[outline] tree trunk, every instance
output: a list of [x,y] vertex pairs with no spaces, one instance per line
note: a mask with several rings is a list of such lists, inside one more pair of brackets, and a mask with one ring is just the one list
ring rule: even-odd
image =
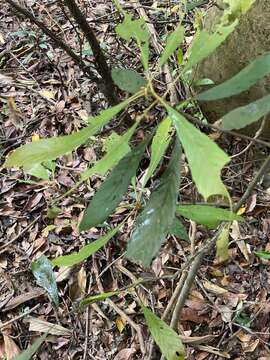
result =
[[[219,48],[198,66],[195,76],[196,79],[209,78],[213,80],[215,84],[219,84],[235,75],[257,57],[262,54],[270,50],[270,0],[256,0],[252,7],[240,20],[239,24],[236,29]],[[221,100],[208,102],[202,102],[200,106],[208,121],[212,123],[218,120],[224,115],[230,111],[240,106],[246,105],[270,93],[270,76],[267,76],[247,91],[235,96]],[[206,15],[205,26],[206,29],[211,29],[214,23],[219,19],[221,12],[217,7],[212,7]],[[260,121],[247,127],[240,131],[253,136],[260,126]],[[270,114],[268,114],[262,137],[270,140]]]

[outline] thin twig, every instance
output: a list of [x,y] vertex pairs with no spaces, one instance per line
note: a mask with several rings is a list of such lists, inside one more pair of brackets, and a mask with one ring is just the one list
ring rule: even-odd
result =
[[216,125],[208,123],[206,123],[198,119],[191,115],[180,110],[179,112],[185,117],[192,122],[200,126],[212,129],[222,133],[227,134],[250,141],[254,143],[257,143],[267,147],[270,148],[270,142],[265,141],[260,139],[254,138],[251,137],[234,131],[228,130],[223,129]]
[[98,72],[102,79],[104,88],[103,91],[110,104],[113,105],[119,103],[119,99],[116,93],[116,88],[112,78],[110,70],[105,57],[98,41],[92,29],[88,23],[85,16],[77,5],[75,0],[65,0],[65,3],[69,9],[70,12],[85,35],[93,53],[94,57],[94,64]]
[[36,218],[29,224],[17,235],[12,239],[0,247],[0,255],[5,252],[10,245],[16,241],[28,231],[40,218],[41,215]]
[[7,3],[14,9],[19,13],[26,17],[27,18],[33,23],[36,25],[59,47],[63,49],[74,61],[84,72],[89,78],[97,83],[99,82],[99,80],[82,61],[80,57],[64,42],[42,22],[40,21],[26,9],[21,6],[17,3],[12,0],[6,0]]
[[0,331],[1,331],[6,327],[15,322],[28,315],[38,308],[42,304],[38,304],[36,305],[32,308],[28,310],[22,314],[21,314],[10,320],[4,323],[0,323]]

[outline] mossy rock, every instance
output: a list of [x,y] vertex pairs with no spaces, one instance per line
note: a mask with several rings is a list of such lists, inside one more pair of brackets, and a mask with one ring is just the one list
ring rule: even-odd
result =
[[[235,75],[257,57],[262,54],[270,50],[270,0],[256,0],[252,7],[246,14],[242,16],[236,29],[219,48],[200,64],[198,66],[195,73],[195,79],[211,78],[217,84],[221,83]],[[240,106],[246,105],[270,93],[270,76],[266,76],[255,85],[247,91],[233,97],[211,102],[201,102],[200,104],[202,111],[210,123],[214,123],[227,113]],[[205,16],[205,28],[210,31],[223,12],[216,7],[212,7]],[[253,136],[259,128],[260,121],[241,130],[241,132]],[[270,140],[270,115],[269,113],[263,132],[262,137]],[[193,89],[197,93],[203,89]]]

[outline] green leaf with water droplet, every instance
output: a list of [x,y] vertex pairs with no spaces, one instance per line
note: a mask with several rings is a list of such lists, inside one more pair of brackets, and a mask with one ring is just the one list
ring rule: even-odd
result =
[[31,264],[31,269],[34,276],[36,278],[37,284],[44,288],[47,292],[50,298],[56,307],[58,307],[59,303],[58,292],[57,286],[55,278],[53,271],[53,267],[51,263],[47,258],[46,256],[42,255],[38,258],[38,259]]
[[119,162],[112,171],[112,172],[101,186],[92,199],[84,215],[79,227],[80,231],[86,230],[103,223],[109,215],[113,213],[123,196],[127,190],[133,176],[135,176],[138,167],[146,147],[148,141],[144,141],[124,157]]
[[141,261],[144,266],[149,266],[153,258],[158,252],[162,244],[165,240],[175,216],[176,201],[180,182],[180,169],[181,149],[179,141],[177,141],[174,149],[170,163],[167,169],[160,179],[160,183],[156,190],[153,191],[146,206],[137,219],[135,229],[128,244],[126,257],[140,263]]
[[150,331],[152,337],[159,347],[162,353],[167,360],[184,360],[185,356],[185,348],[181,341],[181,340],[177,333],[162,320],[157,316],[150,310],[142,305],[141,305],[147,325]]

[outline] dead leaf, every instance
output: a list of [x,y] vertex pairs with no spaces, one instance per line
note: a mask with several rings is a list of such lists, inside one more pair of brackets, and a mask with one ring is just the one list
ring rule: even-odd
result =
[[218,308],[220,311],[221,316],[223,321],[226,323],[230,323],[232,318],[233,312],[234,311],[227,306],[223,305],[219,305]]
[[5,305],[4,309],[5,311],[10,310],[28,301],[38,297],[44,294],[45,292],[43,289],[39,288],[35,288],[30,291],[31,292],[24,293],[13,298]]
[[189,336],[179,335],[183,343],[197,345],[204,343],[206,343],[213,340],[215,338],[219,336],[217,335],[213,335],[209,334],[211,335],[197,336]]
[[70,298],[74,301],[75,301],[82,298],[85,294],[86,289],[87,275],[84,267],[82,267],[74,276],[70,284],[69,290]]
[[13,97],[9,96],[7,102],[7,103],[9,110],[9,120],[10,122],[16,129],[21,130],[23,129],[23,120],[22,122],[23,117],[20,110],[17,107]]
[[242,238],[238,222],[237,221],[233,221],[231,228],[231,234],[230,232],[231,237],[235,240],[237,245],[247,261],[249,262],[250,253],[251,253],[247,246],[245,242]]
[[28,322],[30,326],[29,327],[29,331],[33,331],[51,334],[51,335],[64,336],[70,336],[72,335],[72,331],[60,325],[55,324],[45,321],[41,319],[29,316],[30,317],[25,318],[25,322]]
[[120,333],[122,333],[125,327],[126,321],[119,316],[117,317],[115,322],[116,322],[117,329],[118,329]]
[[245,353],[253,353],[256,349],[260,342],[260,339],[256,339],[252,342],[245,343],[247,342],[245,342],[241,343],[242,348]]
[[6,358],[7,360],[11,360],[15,358],[15,356],[19,355],[21,351],[20,350],[19,348],[11,337],[5,334],[3,334],[4,344]]
[[216,295],[222,295],[227,293],[229,291],[225,289],[220,287],[219,286],[212,283],[208,281],[204,281],[203,284],[204,288],[212,293]]
[[131,356],[136,353],[136,349],[134,348],[125,348],[127,349],[122,349],[114,358],[114,360],[131,360]]
[[231,357],[228,352],[223,352],[216,348],[209,346],[198,345],[198,349],[203,350],[201,351],[206,351],[206,352],[214,354],[220,356],[220,357],[230,359]]
[[50,100],[54,100],[55,99],[55,95],[52,91],[46,90],[43,90],[39,91],[39,94],[43,97]]

